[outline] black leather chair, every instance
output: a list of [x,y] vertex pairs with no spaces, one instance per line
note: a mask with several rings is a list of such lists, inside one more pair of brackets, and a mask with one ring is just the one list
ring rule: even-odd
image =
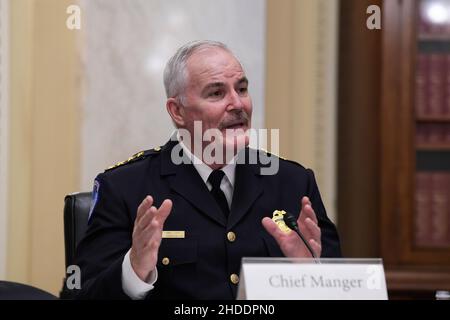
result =
[[80,192],[67,195],[65,198],[64,213],[64,227],[65,249],[65,256],[66,268],[73,263],[75,254],[76,247],[84,235],[85,231],[86,231],[92,196],[92,192]]
[[[65,197],[64,212],[64,228],[65,250],[65,260],[66,268],[74,263],[76,248],[86,231],[91,203],[92,196],[92,192],[79,192],[68,195]],[[60,299],[72,299],[74,296],[74,291],[70,290],[66,287],[66,277],[63,281],[62,289],[60,292]]]
[[0,300],[56,300],[57,297],[45,291],[35,287],[25,284],[15,282],[5,281],[0,281]]

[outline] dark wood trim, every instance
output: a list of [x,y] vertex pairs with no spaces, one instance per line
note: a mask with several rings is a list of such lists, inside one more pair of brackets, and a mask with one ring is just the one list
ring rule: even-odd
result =
[[401,23],[400,34],[401,38],[400,73],[400,101],[398,119],[399,128],[396,129],[400,139],[398,147],[400,154],[399,160],[397,159],[399,171],[398,181],[399,185],[398,196],[401,216],[399,222],[404,222],[402,238],[396,240],[401,242],[400,247],[405,256],[400,255],[403,263],[407,262],[414,242],[414,215],[412,214],[415,210],[415,182],[416,162],[415,139],[415,77],[417,49],[416,26],[418,19],[418,5],[417,1],[403,1],[400,7]]
[[421,151],[450,151],[450,142],[448,143],[420,143],[416,145],[416,150]]
[[423,34],[419,34],[418,36],[418,40],[423,41],[442,41],[446,42],[450,41],[450,36],[446,34],[447,35],[437,35]]
[[381,30],[367,30],[366,23],[367,16],[366,11],[369,5],[381,5],[381,0],[347,0],[340,2],[339,36],[338,107],[338,186],[337,190],[338,208],[338,226],[340,233],[343,252],[346,257],[374,257],[379,256],[379,227],[378,220],[379,204],[378,200],[379,188],[379,152],[379,129],[377,120],[380,116],[380,87],[381,49]]
[[406,290],[411,291],[430,291],[434,292],[437,290],[450,290],[450,267],[442,268],[428,265],[423,267],[393,267],[386,271],[386,279],[389,290],[396,291]]
[[441,116],[442,117],[432,116],[420,116],[416,117],[416,119],[418,122],[429,123],[427,122],[434,123],[450,123],[450,116],[445,116],[447,117]]
[[381,114],[380,131],[381,141],[380,145],[381,165],[380,172],[381,184],[380,189],[381,201],[380,201],[382,213],[380,217],[381,229],[381,253],[384,259],[385,264],[392,264],[397,262],[401,253],[400,242],[396,238],[405,239],[403,225],[398,225],[398,221],[401,221],[400,207],[397,194],[398,182],[398,156],[399,137],[396,130],[399,130],[397,121],[398,119],[398,107],[400,103],[399,86],[401,79],[399,79],[400,57],[399,52],[401,52],[401,37],[400,33],[401,27],[401,18],[398,1],[386,1],[383,12],[382,69],[381,86],[382,90],[381,99]]

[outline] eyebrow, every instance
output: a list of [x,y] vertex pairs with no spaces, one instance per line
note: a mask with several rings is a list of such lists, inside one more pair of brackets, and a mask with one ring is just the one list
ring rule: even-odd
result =
[[[216,88],[224,87],[226,85],[222,82],[215,82],[207,84],[203,89],[202,92],[205,92],[209,90],[209,89]],[[245,77],[240,78],[237,82],[238,86],[239,85],[243,83],[248,84],[249,82],[247,78],[247,77],[243,76]]]
[[224,86],[225,84],[222,82],[213,82],[208,84],[203,88],[202,92],[206,92],[207,91],[210,89],[215,88],[219,88]]
[[244,76],[244,78],[243,76],[240,80],[239,78],[238,84],[240,84],[244,83],[248,85],[249,81],[247,77]]

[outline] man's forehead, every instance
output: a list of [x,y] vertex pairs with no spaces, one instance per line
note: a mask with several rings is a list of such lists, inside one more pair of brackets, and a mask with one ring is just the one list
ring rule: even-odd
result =
[[199,48],[192,52],[187,61],[191,60],[195,60],[199,59],[203,61],[206,59],[210,59],[219,56],[225,56],[230,57],[236,60],[237,60],[233,54],[228,50],[224,48],[218,47],[202,47],[204,48]]
[[193,53],[187,61],[187,65],[190,76],[196,76],[205,77],[218,75],[233,76],[237,74],[244,77],[244,72],[240,63],[233,54],[221,48],[203,48]]

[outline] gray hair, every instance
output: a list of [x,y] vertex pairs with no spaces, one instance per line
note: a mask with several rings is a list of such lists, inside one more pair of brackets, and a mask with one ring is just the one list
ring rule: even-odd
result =
[[186,64],[189,57],[194,53],[199,50],[207,48],[220,48],[234,55],[226,45],[220,42],[208,40],[202,40],[200,41],[193,41],[186,44],[179,48],[174,55],[170,58],[165,67],[164,72],[164,84],[167,98],[172,98],[178,96],[181,102],[183,101],[183,95],[187,80],[187,71]]

